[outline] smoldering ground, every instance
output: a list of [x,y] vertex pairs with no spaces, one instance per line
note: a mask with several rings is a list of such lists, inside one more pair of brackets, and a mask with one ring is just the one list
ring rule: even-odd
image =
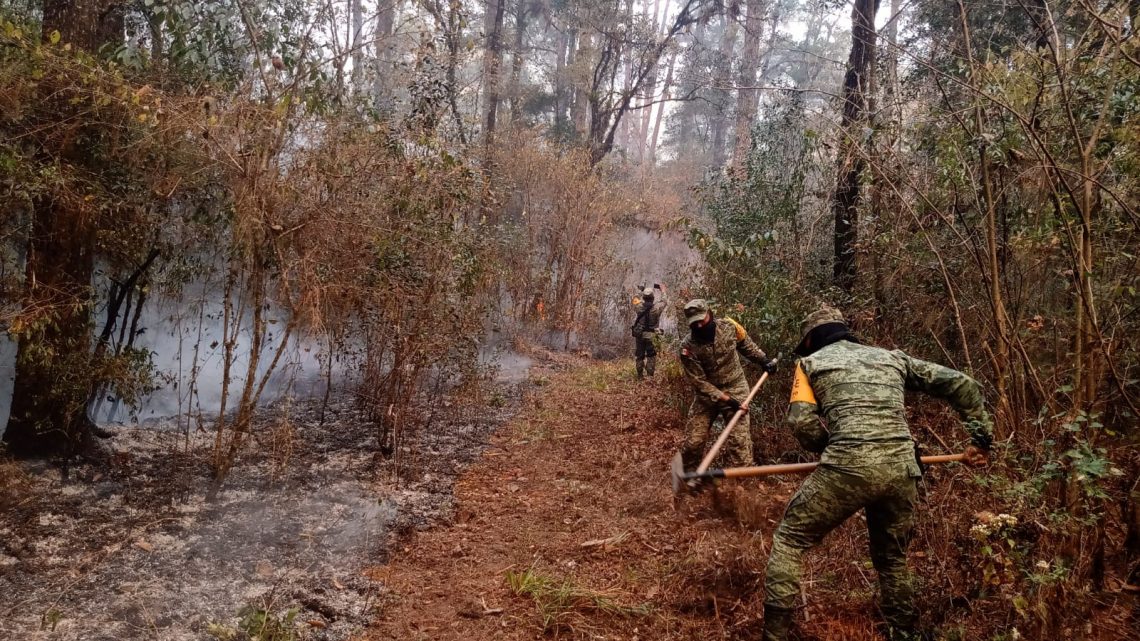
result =
[[[180,436],[169,421],[151,428],[118,427],[111,467],[77,466],[67,484],[48,465],[3,465],[4,489],[0,494],[0,592],[10,596],[0,614],[0,637],[11,639],[78,641],[208,639],[207,632],[248,628],[250,613],[264,612],[281,620],[292,612],[306,639],[344,640],[366,623],[386,601],[385,587],[362,572],[384,558],[402,533],[448,518],[453,508],[450,486],[461,469],[480,452],[488,434],[512,412],[520,385],[514,384],[495,392],[502,403],[474,405],[456,400],[437,403],[432,428],[410,436],[395,458],[378,458],[374,431],[345,397],[336,397],[321,422],[321,399],[281,403],[262,412],[255,430],[255,444],[234,471],[216,502],[205,502],[211,434],[196,430]],[[394,474],[397,462],[406,466],[401,477]]]

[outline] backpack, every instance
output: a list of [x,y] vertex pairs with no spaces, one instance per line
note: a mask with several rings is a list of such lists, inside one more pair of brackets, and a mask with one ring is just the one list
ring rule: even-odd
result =
[[634,338],[639,338],[644,330],[644,324],[643,322],[653,306],[649,306],[638,313],[632,326],[631,327],[631,333]]

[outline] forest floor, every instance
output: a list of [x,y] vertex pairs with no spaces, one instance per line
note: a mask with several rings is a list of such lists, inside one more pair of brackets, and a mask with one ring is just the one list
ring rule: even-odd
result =
[[[682,406],[690,394],[678,376],[636,382],[631,361],[589,362],[537,382],[526,395],[520,413],[493,436],[490,445],[454,486],[457,509],[450,525],[416,533],[390,560],[369,572],[387,587],[379,617],[363,640],[468,640],[557,638],[626,640],[759,639],[762,626],[763,579],[771,535],[801,477],[777,477],[733,483],[701,494],[674,498],[667,468],[680,443]],[[1008,611],[1018,596],[998,584],[986,595],[972,592],[987,564],[975,562],[980,544],[968,534],[978,511],[993,506],[992,498],[974,484],[974,472],[958,464],[928,469],[910,560],[920,584],[919,599],[925,624],[947,640],[1034,638],[1016,630],[1033,619],[995,617],[993,612]],[[802,606],[798,612],[798,639],[861,641],[882,638],[876,628],[876,578],[868,557],[865,523],[859,514],[830,535],[806,560]],[[1061,638],[1134,639],[1139,633],[1129,624],[1129,597],[1119,594],[1093,606],[1096,618],[1056,632]],[[775,439],[760,450],[771,460],[797,456]]]
[[335,399],[324,409],[320,399],[276,404],[262,412],[249,443],[214,502],[207,501],[213,433],[208,429],[183,432],[173,419],[115,428],[103,462],[73,465],[66,480],[55,463],[0,461],[0,639],[7,641],[185,641],[245,639],[260,633],[262,641],[341,641],[364,629],[384,600],[385,587],[362,570],[388,556],[394,542],[448,518],[453,508],[453,483],[464,466],[478,455],[490,435],[518,409],[530,359],[513,355],[506,370],[472,397],[455,396],[432,405],[430,422],[404,437],[400,456],[388,459],[378,454],[375,431],[348,398]]
[[[492,437],[490,446],[456,483],[457,512],[451,525],[414,534],[390,563],[375,568],[372,574],[389,588],[381,616],[365,638],[410,640],[533,639],[546,635],[593,639],[677,639],[759,637],[764,567],[770,534],[796,484],[795,479],[747,484],[755,492],[717,491],[674,500],[667,467],[680,442],[678,397],[665,377],[636,382],[629,360],[607,364],[589,363],[542,381],[527,394],[520,414]],[[870,625],[865,602],[855,601],[827,619],[842,618],[851,640]]]
[[[762,625],[763,576],[772,531],[801,477],[742,482],[677,499],[670,489],[668,465],[681,440],[681,417],[690,392],[677,374],[636,382],[629,360],[606,362],[544,352],[517,360],[514,375],[476,394],[437,403],[432,422],[407,440],[395,461],[378,456],[374,433],[349,402],[335,402],[322,422],[320,402],[275,407],[264,416],[255,442],[216,501],[207,503],[209,432],[182,435],[168,426],[118,428],[110,465],[73,467],[66,483],[55,466],[0,461],[0,639],[39,641],[246,641],[257,635],[261,641],[595,639],[757,639]],[[978,512],[996,507],[970,469],[951,464],[928,471],[910,560],[919,578],[923,619],[947,640],[1036,638],[1015,632],[1029,620],[1008,614],[1019,595],[998,584],[978,594],[987,563],[970,531]],[[799,621],[800,639],[876,640],[875,575],[867,557],[866,527],[857,515],[808,557]],[[1129,597],[1116,592],[1088,605],[1097,614],[1047,638],[1138,639],[1129,621]],[[790,460],[798,456],[787,438],[776,431],[760,450],[768,460]],[[752,417],[768,425],[781,410],[768,389]]]

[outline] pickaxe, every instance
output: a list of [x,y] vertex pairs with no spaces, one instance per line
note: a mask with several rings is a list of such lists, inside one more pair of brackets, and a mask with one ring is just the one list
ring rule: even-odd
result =
[[[767,476],[781,474],[800,474],[812,472],[819,464],[818,462],[768,465],[705,470],[700,470],[689,473],[684,472],[681,453],[674,455],[671,466],[672,487],[675,495],[680,493],[682,489],[689,487],[691,482],[722,478],[738,478]],[[924,456],[920,458],[923,464],[954,462],[966,460],[966,454],[961,454]]]
[[[706,472],[726,441],[739,420],[747,411],[752,400],[769,376],[768,372],[764,372],[751,389],[747,397],[736,412],[702,460],[697,469],[698,475]],[[679,451],[674,460],[679,460],[680,455]],[[778,355],[774,362],[778,362]]]

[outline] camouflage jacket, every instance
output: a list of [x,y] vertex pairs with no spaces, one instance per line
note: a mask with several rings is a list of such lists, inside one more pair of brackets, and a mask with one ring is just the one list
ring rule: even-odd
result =
[[[920,391],[945,400],[958,412],[971,436],[990,436],[991,423],[979,385],[971,377],[952,369],[911,357],[900,351],[892,351],[840,340],[798,361],[787,422],[805,449],[822,453],[821,463],[844,467],[861,467],[883,463],[914,463],[914,444],[905,419],[904,391]],[[826,420],[826,428],[819,422],[820,415]]]
[[656,300],[651,306],[648,301],[643,301],[639,306],[638,314],[632,327],[634,335],[646,338],[652,337],[658,329],[661,317],[667,305],[662,294],[661,300]]
[[741,325],[730,318],[717,318],[714,340],[710,343],[696,343],[690,334],[682,344],[680,352],[680,361],[697,394],[710,401],[720,400],[723,388],[747,386],[747,380],[739,360],[738,353],[757,364],[762,364],[768,360],[766,354],[755,344]]

